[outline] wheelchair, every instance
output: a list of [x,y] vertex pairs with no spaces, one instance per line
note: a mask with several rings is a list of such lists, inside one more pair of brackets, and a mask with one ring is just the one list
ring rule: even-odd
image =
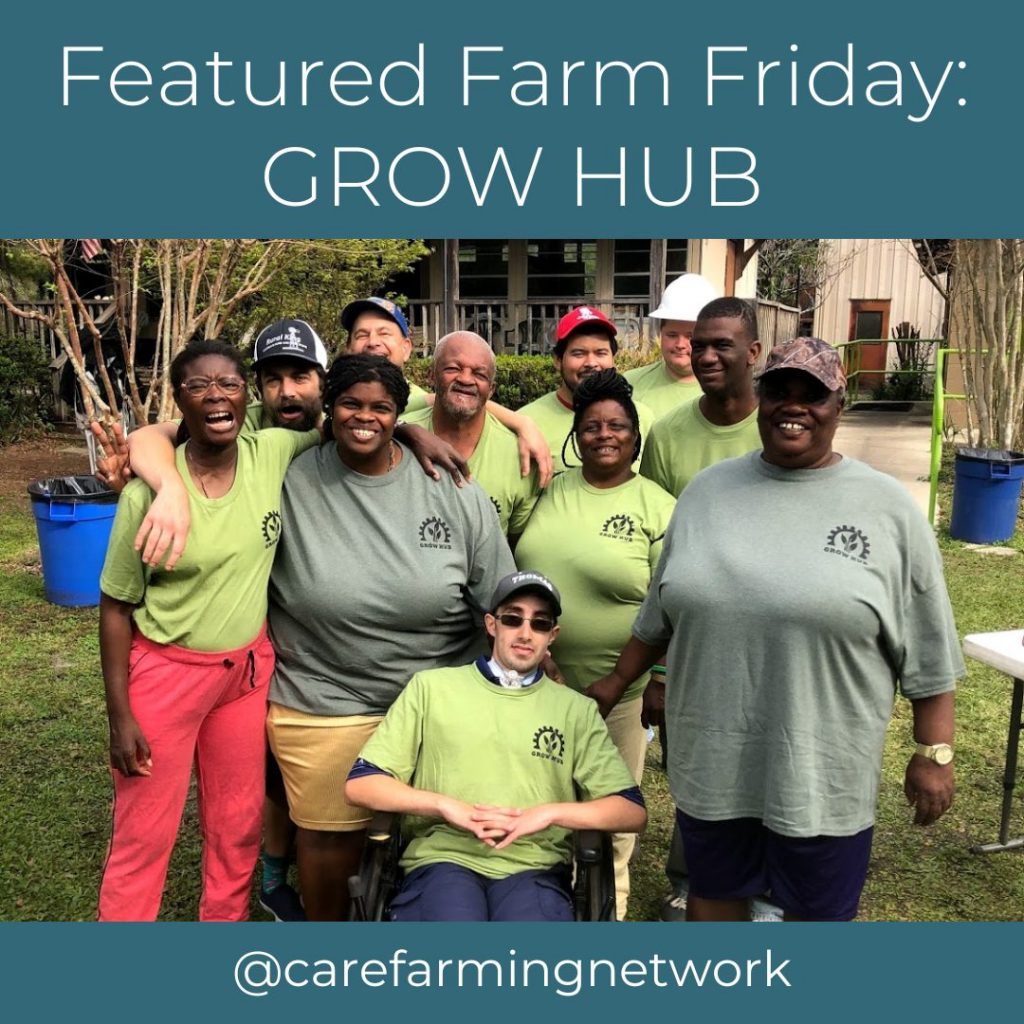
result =
[[[399,863],[403,846],[400,828],[400,815],[387,812],[376,812],[371,820],[359,872],[350,878],[348,884],[352,907],[350,920],[378,922],[389,920],[390,901],[400,888],[403,876]],[[574,834],[574,873],[573,896],[574,916],[577,921],[616,921],[616,915],[611,833],[594,830],[581,830]]]

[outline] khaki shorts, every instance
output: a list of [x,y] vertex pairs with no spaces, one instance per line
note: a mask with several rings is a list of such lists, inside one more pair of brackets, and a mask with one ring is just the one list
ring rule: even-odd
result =
[[368,825],[372,813],[366,809],[349,804],[345,799],[344,788],[349,771],[362,748],[375,731],[383,716],[347,716],[337,717],[313,715],[270,702],[267,720],[268,739],[283,776],[291,819],[299,826],[310,830],[343,832],[360,830]]

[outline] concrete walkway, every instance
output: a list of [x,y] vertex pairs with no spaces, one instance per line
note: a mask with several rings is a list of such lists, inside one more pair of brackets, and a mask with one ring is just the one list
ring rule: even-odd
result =
[[846,410],[841,418],[833,446],[836,451],[864,462],[876,469],[898,479],[910,492],[923,512],[927,516],[929,491],[931,411],[919,404],[912,412],[890,412]]

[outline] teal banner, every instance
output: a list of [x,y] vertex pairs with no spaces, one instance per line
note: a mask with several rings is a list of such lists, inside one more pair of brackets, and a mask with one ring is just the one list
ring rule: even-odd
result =
[[302,1019],[297,1017],[433,1020],[485,1018],[494,1024],[523,1021],[525,1014],[567,1020],[620,1021],[648,1014],[699,1015],[726,1024],[758,1019],[861,1023],[865,1018],[914,1019],[933,1011],[967,1020],[982,1012],[1016,1014],[1019,925],[892,925],[695,926],[635,925],[495,926],[307,925],[297,928],[196,926],[1,925],[5,1003],[10,1019],[56,1020],[65,1014],[115,1013],[150,1022]]
[[706,4],[657,0],[640,5],[524,2],[495,8],[454,0],[440,4],[210,3],[182,0],[170,6],[116,2],[97,6],[59,1],[45,6],[6,4],[0,85],[7,109],[0,230],[4,235],[337,237],[586,235],[603,237],[1007,235],[1021,232],[1024,206],[1018,200],[1022,144],[1016,116],[1022,9],[1007,4],[864,0],[853,8],[806,2]]
[[[0,237],[513,238],[996,237],[1024,234],[1019,82],[1024,8],[994,0],[861,0],[857,3],[659,0],[637,3],[336,2],[82,2],[8,0],[0,17],[0,88],[5,110],[0,178]],[[335,1018],[517,1021],[530,1014],[620,1023],[646,1014],[709,1015],[712,1020],[854,1021],[1020,1013],[1020,924],[903,924],[716,926],[635,924],[599,926],[135,925],[0,923],[0,974],[7,1017],[45,1021],[96,1014],[145,1022]],[[0,918],[18,916],[0,892]]]

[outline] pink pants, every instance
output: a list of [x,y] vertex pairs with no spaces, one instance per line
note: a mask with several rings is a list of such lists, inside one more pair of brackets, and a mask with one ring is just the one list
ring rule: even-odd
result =
[[151,748],[152,768],[150,777],[125,777],[115,770],[112,837],[100,889],[98,917],[103,921],[154,921],[159,911],[168,867],[184,808],[194,761],[196,768],[200,824],[204,840],[202,862],[203,883],[199,920],[247,920],[252,876],[259,850],[264,784],[267,692],[274,665],[274,652],[264,630],[251,644],[236,650],[212,653],[153,643],[136,632],[130,652],[128,694],[131,708]]

